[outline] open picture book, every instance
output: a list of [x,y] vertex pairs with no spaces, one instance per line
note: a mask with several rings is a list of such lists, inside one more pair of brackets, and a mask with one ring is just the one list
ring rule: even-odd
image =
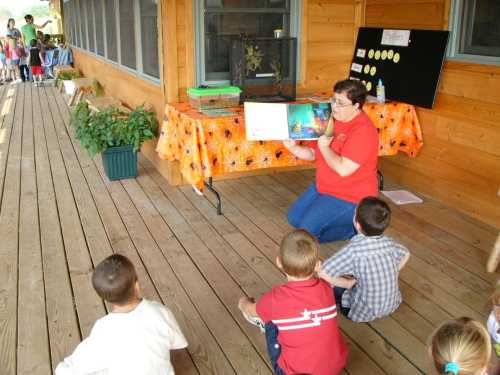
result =
[[244,104],[246,135],[247,140],[283,140],[287,139],[302,140],[311,140],[316,139],[325,133],[327,127],[331,116],[331,107],[330,103],[268,103],[246,102]]

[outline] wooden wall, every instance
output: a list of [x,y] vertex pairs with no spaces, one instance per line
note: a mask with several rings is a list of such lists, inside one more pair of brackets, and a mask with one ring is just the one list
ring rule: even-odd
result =
[[[424,146],[420,155],[413,159],[401,155],[381,159],[380,163],[383,173],[412,190],[430,195],[485,222],[500,228],[500,66],[485,65],[447,61],[444,67],[434,110],[417,109],[424,135]],[[366,25],[376,27],[398,27],[442,29],[447,23],[449,6],[446,0],[409,1],[383,0],[366,0]]]
[[340,0],[304,0],[302,4],[301,37],[301,81],[298,89],[302,94],[327,90],[331,90],[335,82],[347,77],[352,59],[356,37],[357,29],[363,22],[364,1]]

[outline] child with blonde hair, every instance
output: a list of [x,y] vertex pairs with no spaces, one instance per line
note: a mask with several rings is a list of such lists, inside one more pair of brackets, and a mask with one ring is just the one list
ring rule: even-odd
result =
[[[445,322],[435,330],[430,339],[430,346],[429,350],[435,366],[439,374],[446,375],[486,375],[490,360],[491,354],[491,344],[488,332],[480,323],[470,318],[464,317],[451,320]],[[496,373],[489,373],[489,375],[496,375]]]
[[500,374],[500,307],[500,279],[491,297],[492,309],[487,321],[487,329],[491,339],[492,349],[492,353],[491,364],[488,372],[489,375]]

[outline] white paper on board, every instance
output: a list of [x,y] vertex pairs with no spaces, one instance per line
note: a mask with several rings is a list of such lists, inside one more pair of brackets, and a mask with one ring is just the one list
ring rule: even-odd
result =
[[268,103],[246,102],[244,104],[246,139],[251,141],[264,140],[284,140],[289,138],[287,115],[287,104],[275,103]]
[[384,29],[382,35],[382,39],[381,44],[384,45],[401,46],[406,47],[409,45],[410,37],[410,30],[398,30]]
[[356,56],[360,58],[365,58],[366,54],[366,49],[357,49]]
[[356,63],[352,63],[351,68],[351,70],[356,72],[361,73],[362,69],[363,66],[360,64]]

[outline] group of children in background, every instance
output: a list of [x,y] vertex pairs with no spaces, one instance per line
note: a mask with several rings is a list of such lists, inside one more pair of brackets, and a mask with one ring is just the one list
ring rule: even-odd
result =
[[8,82],[21,82],[29,81],[31,72],[31,79],[38,85],[42,80],[43,74],[43,63],[44,59],[42,50],[44,49],[40,46],[40,41],[34,39],[30,41],[30,46],[24,46],[22,42],[9,39],[0,39],[0,84]]
[[[391,210],[385,202],[375,197],[368,197],[359,202],[353,221],[358,232],[345,247],[321,264],[318,241],[304,229],[293,230],[283,238],[275,264],[286,274],[287,283],[273,288],[256,301],[248,297],[242,297],[238,305],[245,318],[265,332],[269,357],[276,375],[291,374],[333,375],[340,373],[347,363],[348,349],[337,322],[338,311],[354,322],[368,322],[389,315],[397,309],[402,301],[398,279],[400,271],[409,260],[409,250],[383,234],[390,222]],[[88,337],[56,369],[56,375],[77,374],[174,374],[168,350],[188,347],[187,343],[172,313],[164,305],[141,298],[136,273],[133,265],[126,257],[116,254],[107,258],[95,268],[92,280],[93,285],[100,297],[109,303],[112,312],[97,321]],[[429,351],[438,373],[448,375],[500,375],[497,358],[500,354],[500,286],[492,298],[493,309],[487,323],[487,329],[480,323],[469,318],[457,318],[444,323],[430,336]]]
[[20,41],[16,44],[11,43],[9,40],[0,40],[0,84],[7,82],[25,82],[30,80],[30,71],[31,73],[33,82],[37,84],[42,81],[43,74],[43,70],[42,66],[43,58],[42,52],[38,44],[37,40],[33,39],[30,43],[30,47],[25,47]]

